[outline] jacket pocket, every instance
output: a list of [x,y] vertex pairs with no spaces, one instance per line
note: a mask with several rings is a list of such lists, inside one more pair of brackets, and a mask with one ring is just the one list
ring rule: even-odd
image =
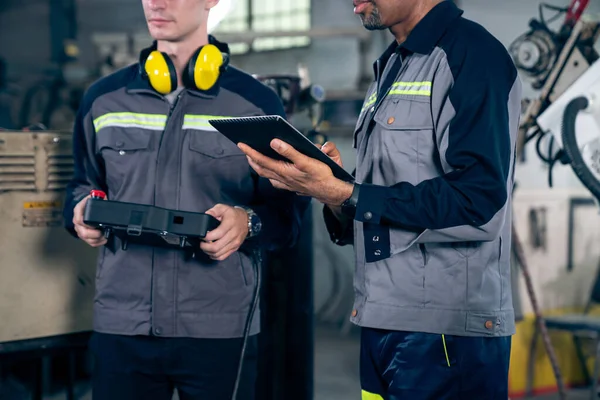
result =
[[216,159],[233,156],[244,156],[244,153],[238,148],[236,144],[232,142],[219,132],[206,131],[188,130],[189,149],[194,152],[210,159]]
[[392,257],[368,264],[364,268],[365,284],[369,302],[390,305],[396,307],[413,307],[422,305],[424,298],[424,271],[423,254],[419,246],[413,245],[405,251]]
[[467,294],[467,259],[460,256],[454,251],[451,244],[447,243],[429,243],[424,247],[427,258],[427,263],[425,266],[425,303],[435,308],[458,310],[464,307]]
[[463,242],[453,242],[451,246],[459,254],[464,257],[471,257],[480,250],[481,246],[481,241],[465,241]]
[[500,250],[499,243],[500,239],[487,242],[480,242],[477,253],[465,258],[467,271],[468,287],[467,299],[468,299],[467,309],[474,310],[496,310],[502,307],[503,291],[503,282],[509,279],[510,270],[507,263],[504,273],[499,266],[499,254]]
[[197,260],[193,259],[181,262],[178,271],[178,286],[177,290],[178,308],[179,312],[189,312],[198,313],[200,309],[210,313],[237,313],[242,312],[251,291],[250,285],[253,281],[249,272],[251,265],[246,257],[238,252],[221,261],[209,261],[202,258]]
[[156,161],[151,147],[152,137],[152,132],[147,130],[136,128],[106,128],[97,134],[96,139],[96,145],[97,151],[104,160],[107,183],[112,193],[117,191],[123,185],[125,181],[136,182],[142,182],[148,179],[149,167],[154,165]]
[[428,98],[420,100],[404,98],[392,97],[385,100],[375,116],[375,121],[388,130],[397,131],[408,131],[412,130],[416,131],[433,130],[433,121],[431,111],[431,105]]
[[192,130],[187,130],[186,136],[188,152],[184,151],[182,155],[182,174],[183,178],[182,185],[196,181],[197,175],[209,180],[205,182],[207,186],[217,189],[225,183],[231,186],[236,182],[246,179],[250,176],[250,167],[244,153],[236,145],[221,134],[217,132]]
[[242,281],[246,287],[247,286],[253,284],[254,280],[253,275],[253,259],[241,251],[237,251],[239,262],[239,267]]
[[408,182],[415,185],[425,179],[433,177],[438,172],[433,165],[435,157],[435,143],[429,103],[425,102],[409,100],[388,99],[377,112],[374,118],[376,125],[372,133],[371,145],[373,154],[377,154],[377,163],[385,173],[388,185],[402,181]]

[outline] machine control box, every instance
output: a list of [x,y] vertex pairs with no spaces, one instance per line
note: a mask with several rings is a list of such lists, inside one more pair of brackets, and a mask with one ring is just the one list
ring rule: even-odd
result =
[[175,247],[190,250],[194,255],[199,248],[200,243],[209,231],[213,230],[220,224],[217,219],[205,213],[186,212],[139,204],[106,200],[106,194],[101,191],[93,190],[84,210],[84,224],[103,230],[108,239],[112,234],[121,240],[123,250],[126,250],[129,243],[136,243],[150,246],[167,247]]

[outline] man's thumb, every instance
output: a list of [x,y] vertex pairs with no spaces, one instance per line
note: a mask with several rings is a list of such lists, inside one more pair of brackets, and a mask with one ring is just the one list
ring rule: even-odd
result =
[[210,215],[219,220],[221,220],[223,215],[227,209],[226,205],[221,204],[217,204],[212,208],[207,211],[206,210],[206,214]]

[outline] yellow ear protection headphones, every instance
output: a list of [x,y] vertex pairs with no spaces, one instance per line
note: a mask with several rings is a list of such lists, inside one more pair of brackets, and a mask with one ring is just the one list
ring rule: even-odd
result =
[[[182,79],[185,86],[203,91],[207,91],[214,87],[218,81],[221,75],[226,69],[229,63],[229,53],[223,53],[215,44],[208,44],[198,48],[189,61],[186,68],[183,72]],[[158,51],[153,47],[142,52],[140,56],[140,67],[142,75],[146,78],[154,90],[164,95],[171,93],[177,88],[177,77],[175,68],[173,62],[166,53]]]

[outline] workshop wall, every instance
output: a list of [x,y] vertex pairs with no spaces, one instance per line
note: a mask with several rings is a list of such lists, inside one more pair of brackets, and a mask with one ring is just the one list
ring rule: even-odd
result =
[[31,71],[37,72],[47,66],[51,57],[51,46],[49,34],[50,28],[49,22],[50,16],[49,2],[45,0],[0,0],[0,56],[8,61],[8,75],[13,75],[18,71],[22,73],[27,73]]

